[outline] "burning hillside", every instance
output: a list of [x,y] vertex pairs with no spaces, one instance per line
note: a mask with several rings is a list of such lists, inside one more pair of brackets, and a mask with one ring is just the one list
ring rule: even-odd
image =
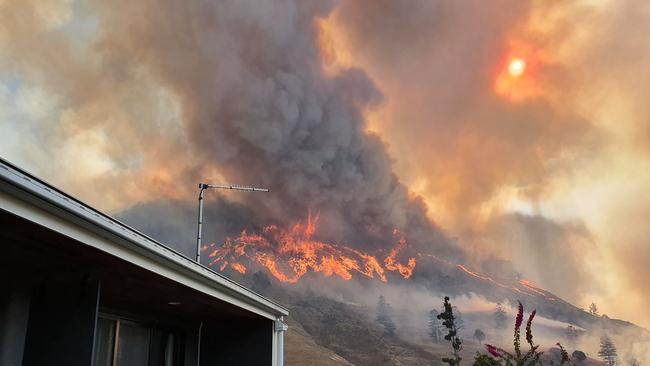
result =
[[392,233],[393,247],[388,250],[379,250],[375,253],[360,250],[352,247],[324,241],[318,238],[319,215],[313,216],[309,214],[305,222],[300,221],[285,229],[275,225],[264,226],[260,233],[253,233],[246,230],[241,231],[239,235],[226,238],[222,245],[211,244],[201,247],[211,260],[208,265],[222,272],[229,268],[245,276],[251,267],[262,267],[280,282],[294,284],[309,272],[320,274],[326,277],[335,276],[348,281],[356,275],[388,283],[388,274],[392,272],[402,279],[407,280],[412,278],[417,266],[435,266],[448,273],[459,276],[483,289],[494,289],[507,294],[511,294],[513,298],[539,298],[551,302],[559,300],[554,295],[533,285],[530,281],[524,279],[512,280],[496,279],[473,270],[466,264],[454,263],[429,253],[419,253],[410,247],[404,234],[395,228]]
[[385,257],[377,256],[349,247],[328,243],[315,238],[319,216],[313,217],[309,214],[306,223],[298,222],[287,230],[282,229],[275,225],[265,226],[260,234],[243,231],[236,237],[228,237],[222,246],[211,245],[202,247],[211,259],[209,265],[219,268],[222,272],[227,266],[245,275],[247,268],[241,261],[253,262],[264,267],[280,282],[295,283],[309,271],[320,273],[327,277],[334,275],[346,280],[352,279],[354,272],[369,278],[377,278],[384,282],[387,281],[386,272],[390,271],[399,273],[405,279],[410,278],[416,265],[416,259],[411,257],[403,263],[398,258],[407,246],[407,242],[398,230],[393,231],[396,244]]

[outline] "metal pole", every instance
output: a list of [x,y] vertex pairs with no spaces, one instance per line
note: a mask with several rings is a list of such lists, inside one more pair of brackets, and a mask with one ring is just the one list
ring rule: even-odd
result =
[[201,248],[202,223],[203,205],[203,197],[204,191],[207,187],[207,185],[202,183],[199,186],[200,190],[198,199],[199,203],[198,218],[197,241],[196,262],[200,264]]
[[198,199],[199,203],[198,220],[196,252],[196,262],[200,264],[201,243],[202,229],[203,201],[204,197],[203,197],[205,189],[223,189],[243,191],[252,192],[269,192],[269,189],[261,188],[239,185],[219,185],[199,183],[200,190]]

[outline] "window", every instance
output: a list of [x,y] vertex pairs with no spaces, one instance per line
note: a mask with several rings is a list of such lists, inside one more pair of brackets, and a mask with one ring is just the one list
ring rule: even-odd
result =
[[150,326],[146,324],[109,316],[101,315],[97,324],[94,360],[94,366],[181,366],[181,350],[180,334],[164,328]]
[[115,340],[116,321],[103,318],[100,317],[98,320],[95,339],[94,362],[92,363],[96,366],[113,366],[113,360]]
[[150,329],[140,324],[122,321],[118,321],[118,339],[115,356],[116,359],[115,366],[149,366],[149,353],[151,346],[151,335]]

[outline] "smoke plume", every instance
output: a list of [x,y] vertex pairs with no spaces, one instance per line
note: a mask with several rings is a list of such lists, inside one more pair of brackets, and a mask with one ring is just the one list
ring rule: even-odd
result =
[[[594,300],[610,315],[650,323],[645,307],[650,303],[647,281],[647,210],[649,117],[648,100],[650,49],[647,44],[649,4],[638,0],[599,2],[581,0],[558,2],[486,1],[300,1],[202,0],[190,2],[67,0],[0,0],[0,154],[99,208],[113,213],[191,255],[198,182],[230,182],[270,187],[271,194],[209,193],[206,205],[206,241],[220,241],[226,236],[272,224],[286,226],[319,213],[319,235],[325,240],[371,251],[386,250],[394,244],[392,233],[397,228],[414,248],[453,261],[477,260],[493,272],[519,272],[564,297],[586,305]],[[518,81],[508,79],[506,63],[514,56],[526,59],[526,70]]]
[[[37,32],[32,28],[14,30],[41,46],[55,38],[69,63],[53,66],[69,77],[49,72],[35,48],[24,49],[20,39],[6,38],[16,68],[29,66],[61,100],[65,108],[58,124],[79,134],[96,128],[107,142],[103,152],[111,162],[107,174],[95,177],[105,189],[112,185],[132,185],[142,177],[142,187],[131,187],[139,201],[176,198],[165,194],[177,188],[191,192],[198,182],[223,180],[269,187],[272,193],[236,197],[249,211],[243,218],[227,201],[221,200],[211,210],[222,213],[217,222],[209,220],[213,232],[227,222],[238,221],[239,227],[270,223],[284,225],[305,218],[312,209],[320,214],[319,233],[330,240],[374,250],[388,246],[395,228],[408,233],[412,245],[447,256],[460,256],[460,252],[426,217],[426,208],[419,199],[411,197],[392,170],[385,144],[378,136],[367,132],[362,112],[382,102],[382,95],[362,70],[351,67],[335,75],[324,74],[314,22],[330,13],[334,4],[285,1],[263,4],[254,1],[173,3],[119,1],[90,3],[84,9],[96,24],[95,36],[86,52],[93,62],[78,58],[73,44],[63,35],[49,35],[50,31]],[[146,94],[160,87],[165,97],[147,96],[149,100],[127,101],[114,93],[129,89],[142,78],[152,85]],[[169,97],[177,103],[176,120],[161,123],[156,109]],[[38,3],[12,5],[9,10],[35,18]],[[157,227],[187,221],[187,213],[177,218],[156,222]],[[96,119],[100,113],[108,113],[106,126]],[[16,17],[6,27],[21,27]],[[124,212],[121,216],[134,219],[139,214]],[[152,204],[149,212],[159,211],[160,204]],[[128,210],[145,210],[146,204]],[[49,46],[39,52],[55,52]],[[45,143],[56,149],[57,141]],[[133,220],[139,227],[147,224]]]

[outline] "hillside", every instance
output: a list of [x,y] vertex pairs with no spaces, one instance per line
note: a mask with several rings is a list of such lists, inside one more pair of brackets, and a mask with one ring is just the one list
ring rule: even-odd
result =
[[[384,335],[382,329],[372,318],[372,309],[362,308],[320,297],[313,297],[309,299],[298,299],[290,305],[291,316],[288,320],[291,331],[287,336],[286,344],[287,350],[286,362],[288,366],[311,364],[316,365],[354,365],[363,366],[367,365],[406,366],[443,365],[439,359],[450,351],[448,343],[434,343],[424,339],[419,342],[405,341],[399,333],[393,337]],[[467,365],[471,363],[477,351],[484,351],[483,345],[466,338],[461,354]],[[559,362],[559,354],[555,348],[547,351],[545,364],[552,359]],[[603,365],[602,362],[590,358],[585,361],[575,363],[581,366]]]
[[[289,325],[286,341],[286,364],[290,366],[308,364],[318,366],[351,365],[363,366],[367,365],[408,366],[441,365],[441,358],[451,350],[445,341],[435,343],[427,336],[426,329],[427,318],[421,314],[414,314],[403,309],[396,309],[395,319],[398,326],[396,334],[392,336],[385,334],[384,329],[375,320],[375,307],[344,300],[345,294],[349,289],[340,288],[340,300],[300,287],[274,282],[264,276],[240,276],[238,280],[248,283],[253,289],[279,301],[290,309],[290,317],[286,320]],[[633,333],[640,337],[647,337],[646,331],[628,322],[608,318],[594,317],[549,293],[537,288],[531,292],[540,296],[513,290],[516,294],[509,294],[504,287],[495,285],[505,298],[525,295],[530,310],[535,306],[541,307],[548,318],[534,326],[535,333],[547,336],[543,344],[550,345],[560,341],[567,346],[560,320],[550,320],[549,314],[559,319],[574,319],[584,334],[588,334],[591,329],[596,333],[603,329],[614,335]],[[463,315],[468,329],[462,331],[463,345],[462,355],[465,364],[470,364],[477,352],[485,352],[483,344],[473,339],[471,334],[475,328],[484,329],[490,342],[507,347],[511,342],[509,326],[504,332],[505,336],[494,336],[492,312],[468,312]],[[473,276],[468,276],[463,283],[457,283],[454,289],[458,295],[470,288],[477,292],[481,290]],[[594,359],[597,353],[589,351],[587,360],[581,362],[575,361],[576,365],[603,365],[600,361]],[[559,350],[550,348],[545,351],[545,365],[552,359],[559,360]],[[485,298],[498,298],[499,292],[489,286],[482,288]],[[435,309],[441,305],[437,302],[425,305]],[[567,347],[571,353],[576,348]],[[315,284],[322,283],[320,278]],[[260,285],[260,277],[264,279]]]

